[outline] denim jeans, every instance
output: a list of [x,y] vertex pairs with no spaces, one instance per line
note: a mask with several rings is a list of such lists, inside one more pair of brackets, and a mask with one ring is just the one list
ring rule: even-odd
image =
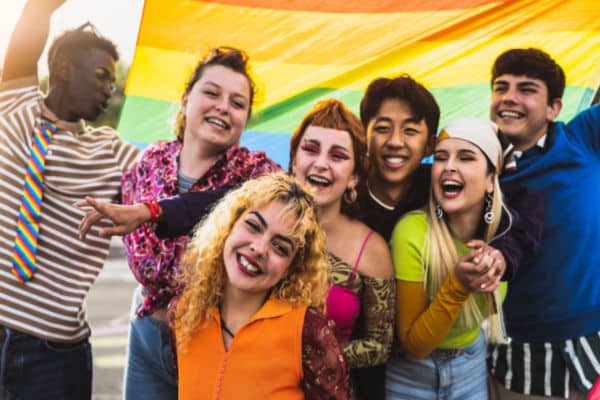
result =
[[178,390],[176,369],[167,324],[152,317],[139,318],[136,312],[142,300],[142,288],[137,288],[134,294],[132,305],[132,310],[124,380],[124,400],[136,400],[140,399],[149,400],[177,400]]
[[92,358],[91,347],[88,339],[74,344],[57,343],[34,337],[7,327],[0,326],[0,400],[85,400],[91,398],[92,378]]
[[414,359],[393,357],[388,362],[386,370],[386,399],[421,400],[488,400],[486,356],[486,341],[482,331],[478,338],[460,354],[448,360],[442,360],[429,357],[419,360]]

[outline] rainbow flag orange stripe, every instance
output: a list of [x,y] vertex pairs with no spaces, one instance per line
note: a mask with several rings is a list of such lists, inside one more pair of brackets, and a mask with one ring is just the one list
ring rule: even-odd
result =
[[595,59],[600,50],[600,9],[594,0],[470,0],[462,2],[447,0],[432,2],[417,0],[400,1],[320,0],[222,0],[212,1],[178,0],[168,1],[146,0],[134,59],[129,76],[119,130],[129,140],[143,145],[161,138],[172,138],[172,120],[178,109],[184,83],[198,58],[210,48],[221,45],[243,48],[250,55],[259,89],[259,100],[247,131],[242,138],[242,144],[254,149],[262,149],[283,166],[287,166],[289,134],[314,102],[325,97],[334,97],[344,101],[356,112],[365,88],[373,78],[408,73],[429,87],[437,98],[442,110],[442,122],[461,116],[485,116],[490,93],[489,76],[492,62],[500,52],[513,47],[540,47],[549,52],[564,68],[568,78],[561,119],[569,119],[575,112],[588,104],[600,79],[600,66]]

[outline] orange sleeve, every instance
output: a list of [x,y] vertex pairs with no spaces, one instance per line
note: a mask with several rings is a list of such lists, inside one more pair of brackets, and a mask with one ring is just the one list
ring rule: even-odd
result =
[[411,356],[415,358],[423,358],[428,356],[437,346],[447,334],[455,322],[462,306],[468,298],[469,294],[452,272],[442,286],[431,303],[429,302],[422,282],[414,282],[402,280],[397,280],[397,306],[396,319],[398,336],[403,349]]

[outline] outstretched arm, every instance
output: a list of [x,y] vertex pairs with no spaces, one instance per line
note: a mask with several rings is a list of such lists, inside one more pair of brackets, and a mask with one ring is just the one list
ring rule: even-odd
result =
[[63,4],[65,0],[29,0],[26,4],[19,20],[12,34],[5,57],[1,80],[6,81],[37,74],[37,64],[46,43],[48,37],[51,15],[57,8]]
[[156,233],[159,238],[170,238],[190,234],[194,227],[203,217],[209,213],[212,208],[233,186],[224,186],[216,189],[196,192],[188,192],[172,198],[160,200],[159,204],[161,208],[161,217],[155,230]]
[[[189,192],[167,199],[158,201],[160,211],[159,220],[155,230],[158,237],[163,239],[176,237],[189,234],[195,225],[209,212],[213,205],[225,195],[232,187],[225,186],[218,189],[196,192]],[[93,207],[80,222],[79,229],[79,237],[83,240],[90,228],[98,223],[101,219],[106,218],[112,222],[114,226],[100,229],[99,234],[103,237],[109,237],[115,235],[125,235],[135,230],[142,224],[151,220],[151,214],[149,208],[143,204],[125,205],[99,202],[89,196],[74,204],[79,207]]]

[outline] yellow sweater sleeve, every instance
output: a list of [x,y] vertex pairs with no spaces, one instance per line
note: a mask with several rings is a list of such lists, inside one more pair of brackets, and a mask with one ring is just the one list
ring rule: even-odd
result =
[[463,304],[468,298],[469,294],[452,272],[443,284],[432,302],[428,301],[423,282],[414,282],[397,279],[397,289],[396,316],[397,330],[400,342],[407,354],[415,358],[423,358],[428,356],[438,345],[447,334],[455,322]]

